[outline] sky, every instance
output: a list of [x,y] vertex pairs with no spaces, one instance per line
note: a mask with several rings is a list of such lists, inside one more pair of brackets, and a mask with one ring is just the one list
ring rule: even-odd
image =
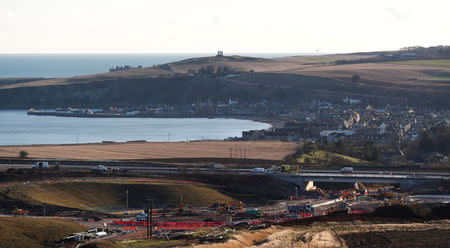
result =
[[57,0],[0,0],[0,53],[213,53],[218,50],[222,50],[226,53],[338,53],[389,50],[395,50],[407,46],[421,46],[450,45],[450,0],[430,0],[426,1],[378,0],[314,0],[309,1],[295,0],[221,0]]

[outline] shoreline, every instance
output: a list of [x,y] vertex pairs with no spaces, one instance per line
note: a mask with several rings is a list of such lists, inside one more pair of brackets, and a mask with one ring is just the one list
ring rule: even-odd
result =
[[55,112],[50,112],[36,111],[32,112],[28,111],[26,115],[47,116],[65,117],[84,118],[209,118],[207,119],[225,118],[247,120],[269,124],[272,126],[268,128],[274,128],[281,127],[285,121],[272,119],[267,117],[255,116],[237,116],[231,115],[219,116],[203,115],[199,114],[197,115],[193,114],[179,113],[171,113],[149,114],[123,115],[124,114],[95,114],[77,113]]

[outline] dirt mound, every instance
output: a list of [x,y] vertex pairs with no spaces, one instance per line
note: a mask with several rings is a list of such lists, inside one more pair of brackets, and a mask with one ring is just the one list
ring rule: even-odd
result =
[[431,215],[431,210],[427,207],[423,205],[418,204],[414,205],[404,205],[384,206],[376,208],[375,213],[376,216],[383,217],[406,218],[411,218],[415,217],[422,218],[429,218]]
[[335,233],[327,230],[320,232],[307,233],[305,234],[298,230],[290,228],[282,228],[277,226],[273,226],[266,229],[253,232],[244,232],[234,236],[232,239],[222,244],[201,245],[196,247],[209,248],[242,248],[247,247],[270,248],[275,247],[279,248],[290,247],[297,247],[301,248],[314,247],[347,247],[344,240]]

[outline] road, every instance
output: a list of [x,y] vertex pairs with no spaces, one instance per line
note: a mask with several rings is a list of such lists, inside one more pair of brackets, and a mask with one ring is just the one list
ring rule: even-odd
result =
[[[337,178],[344,177],[361,177],[384,178],[394,178],[398,179],[405,178],[440,179],[446,180],[450,180],[450,172],[439,172],[407,171],[397,171],[363,170],[356,170],[351,173],[343,173],[338,170],[306,169],[299,171],[296,175],[306,177],[333,177]],[[181,169],[177,165],[153,164],[126,164],[115,163],[113,164],[106,164],[109,169],[125,169],[129,171],[133,171],[145,173],[159,173],[157,174],[175,173]],[[191,172],[198,172],[213,173],[217,172],[226,173],[251,173],[251,168],[237,168],[215,169],[211,166],[183,165],[183,170]],[[90,164],[81,163],[79,164],[61,164],[59,169],[66,170],[89,170],[94,166]],[[33,165],[24,163],[16,164],[12,164],[4,163],[0,165],[0,171],[4,171],[10,168],[21,169],[31,169]]]

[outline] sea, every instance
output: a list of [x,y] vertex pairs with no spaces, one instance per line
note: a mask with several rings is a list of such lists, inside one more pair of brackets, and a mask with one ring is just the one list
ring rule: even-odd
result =
[[[134,67],[141,66],[145,67],[177,61],[190,58],[210,56],[214,56],[214,54],[200,53],[193,54],[183,53],[178,54],[0,54],[0,78],[35,77],[55,78],[56,77],[68,77],[80,75],[92,74],[108,72],[111,67],[128,65]],[[268,58],[301,55],[306,54],[274,54],[263,54],[244,53],[236,55]]]
[[88,143],[99,143],[105,141],[124,142],[129,141],[144,140],[150,142],[167,142],[203,140],[222,140],[231,137],[241,137],[243,131],[255,129],[266,129],[271,127],[270,124],[248,120],[228,118],[215,118],[211,119],[207,118],[89,118],[67,117],[43,116],[27,115],[27,111],[23,110],[0,110],[0,145],[21,145],[44,144],[65,144]]
[[[165,141],[220,140],[232,137],[241,137],[242,131],[269,128],[269,124],[249,120],[222,118],[209,119],[205,118],[91,118],[40,116],[28,116],[25,110],[0,110],[0,145],[62,144],[77,143],[96,143],[106,141],[120,142],[138,140],[145,140],[150,142]],[[111,67],[128,65],[136,67],[140,65],[145,67],[197,57],[211,56],[215,54],[196,54],[0,54],[0,78],[41,77],[49,78],[60,77],[67,77],[90,74],[108,72]],[[243,54],[237,55],[268,58],[301,55],[305,54]]]

